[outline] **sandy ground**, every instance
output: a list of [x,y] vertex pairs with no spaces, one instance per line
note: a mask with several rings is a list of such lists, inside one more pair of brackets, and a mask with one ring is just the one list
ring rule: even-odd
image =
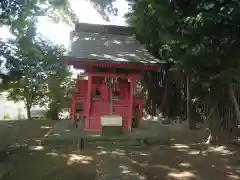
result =
[[[197,143],[203,139],[204,133],[199,131],[194,131],[179,130],[172,128],[161,128],[159,135],[168,134],[173,141],[172,145],[160,146],[152,146],[145,150],[127,151],[123,148],[110,149],[106,148],[98,149],[97,147],[87,148],[83,150],[77,150],[76,145],[67,145],[59,147],[44,146],[40,146],[34,141],[28,141],[28,146],[19,148],[7,158],[3,160],[13,165],[11,170],[7,175],[3,177],[3,180],[44,180],[75,180],[79,179],[88,180],[96,180],[100,179],[111,180],[115,179],[144,180],[235,180],[240,179],[240,153],[236,150],[231,150],[224,147],[210,147]],[[11,129],[11,140],[18,139],[18,141],[25,142],[23,139],[38,139],[47,131],[46,128],[40,128],[48,125],[39,123],[38,125],[21,126],[21,130],[17,130],[16,136],[21,132],[26,132],[21,135],[22,139],[14,136],[14,128]],[[5,139],[1,135],[1,140],[5,144]]]

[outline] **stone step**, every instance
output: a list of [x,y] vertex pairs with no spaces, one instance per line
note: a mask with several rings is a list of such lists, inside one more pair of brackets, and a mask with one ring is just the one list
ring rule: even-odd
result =
[[170,146],[172,142],[170,138],[153,137],[148,137],[150,138],[145,138],[144,140],[144,144],[148,145],[149,146],[162,145],[166,146]]
[[41,145],[44,146],[65,146],[73,144],[76,142],[77,142],[77,140],[65,139],[52,139],[48,138],[50,139],[45,139],[41,141]]
[[[129,141],[124,142],[120,141],[121,142],[113,141],[112,142],[106,141],[88,141],[87,139],[83,139],[84,143],[100,145],[104,144],[119,145],[132,146],[145,144],[140,141]],[[74,139],[76,140],[72,139],[73,140],[65,139],[47,139],[43,140],[41,144],[43,145],[46,144],[71,144],[79,141],[79,142],[82,140],[78,139],[80,140]]]
[[89,137],[84,137],[84,139],[85,139],[89,142],[93,141],[94,143],[95,141],[102,142],[122,142],[137,141],[141,141],[142,138],[133,138],[122,136],[118,137],[106,136],[97,136],[93,137],[91,136],[87,136]]
[[118,141],[114,142],[110,142],[104,141],[106,142],[102,141],[94,141],[96,142],[92,141],[89,141],[85,140],[85,143],[90,144],[94,144],[99,146],[102,145],[108,145],[119,146],[123,145],[124,146],[139,146],[145,144],[139,141],[135,141],[117,142]]
[[145,150],[149,147],[145,145],[135,145],[129,146],[121,145],[117,145],[105,144],[101,146],[97,146],[93,144],[87,144],[86,143],[85,148],[92,148],[103,149],[103,150],[105,149],[109,151],[113,151],[117,149],[119,149],[127,151],[140,151]]
[[70,145],[75,145],[79,147],[79,148],[83,147],[84,148],[92,147],[94,148],[98,147],[111,148],[122,148],[127,149],[125,148],[132,149],[143,149],[147,147],[146,144],[145,144],[138,140],[136,141],[131,140],[129,141],[92,141],[88,141],[88,139],[84,139],[82,144],[80,138],[79,140],[59,139],[55,139],[57,138],[51,139],[49,139],[49,138],[42,141],[41,145],[46,146],[58,147],[62,147]]
[[[83,143],[85,146],[89,144],[89,145],[96,146],[119,146],[117,147],[123,146],[127,146],[131,147],[132,146],[151,146],[160,145],[167,146],[171,145],[171,140],[167,138],[151,137],[147,138],[140,139],[126,138],[106,137],[93,137],[95,138],[89,137],[85,137],[87,138],[83,138]],[[81,138],[57,138],[53,138],[47,137],[49,138],[45,138],[42,142],[42,145],[50,145],[54,146],[58,145],[61,146],[75,144],[80,144],[81,142]]]

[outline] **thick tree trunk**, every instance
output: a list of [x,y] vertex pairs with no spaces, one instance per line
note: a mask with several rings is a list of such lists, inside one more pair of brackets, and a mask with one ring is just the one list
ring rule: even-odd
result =
[[166,106],[168,98],[169,90],[170,90],[169,88],[171,83],[169,82],[171,81],[170,78],[169,74],[170,72],[169,73],[167,68],[166,71],[164,72],[166,72],[163,85],[164,87],[164,93],[163,91],[162,99],[160,105],[160,111],[163,112],[165,111]]
[[27,115],[27,119],[30,120],[32,119],[31,114],[31,110],[30,112],[31,109],[31,105],[30,107],[29,103],[26,103]]
[[218,129],[219,128],[217,124],[217,120],[218,122],[219,120],[217,116],[218,111],[217,113],[216,110],[217,112],[217,108],[213,108],[211,111],[209,116],[207,120],[208,120],[209,133],[210,133],[208,138],[206,144],[211,144],[215,145],[218,144],[219,137],[219,133],[220,133]]
[[58,113],[59,115],[58,111],[52,111],[52,112],[51,116],[52,114],[51,119],[54,120],[58,120]]
[[50,102],[49,108],[50,108],[47,114],[48,118],[52,120],[58,120],[59,108],[57,103],[53,102],[51,104]]
[[160,107],[160,111],[162,111],[163,112],[165,108],[167,100],[168,92],[168,88],[166,84],[165,88],[162,100]]
[[192,116],[191,117],[192,112],[191,114],[192,110],[192,100],[191,87],[191,83],[189,78],[187,75],[187,120],[189,125],[189,129],[196,129],[196,122]]
[[229,86],[229,91],[230,95],[234,108],[235,111],[238,124],[239,126],[240,124],[240,112],[239,105],[237,101],[237,99],[234,92],[233,86],[231,83]]
[[221,104],[217,103],[216,104],[212,109],[211,109],[209,114],[207,120],[209,124],[209,126],[210,134],[208,139],[206,143],[209,144],[217,145],[228,142],[229,140],[229,133],[224,132],[221,125],[224,120],[224,119],[220,114]]

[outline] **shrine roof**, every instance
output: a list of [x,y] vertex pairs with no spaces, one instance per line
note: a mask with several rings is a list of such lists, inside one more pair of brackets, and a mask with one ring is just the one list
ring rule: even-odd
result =
[[68,53],[67,60],[76,61],[89,61],[89,63],[96,61],[100,63],[100,62],[112,64],[127,64],[150,65],[158,65],[164,62],[152,56],[144,47],[139,41],[137,41],[133,35],[133,29],[129,27],[119,26],[101,25],[97,25],[82,23],[80,23],[75,25],[75,31],[72,32],[71,37],[70,47]]

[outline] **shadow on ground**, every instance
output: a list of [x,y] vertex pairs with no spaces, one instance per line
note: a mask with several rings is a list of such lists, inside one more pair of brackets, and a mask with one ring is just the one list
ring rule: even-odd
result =
[[237,152],[233,152],[229,151],[223,147],[213,148],[202,147],[201,145],[174,144],[173,146],[169,147],[152,147],[147,151],[136,154],[132,154],[130,158],[131,162],[130,164],[136,169],[144,173],[148,179],[183,180],[196,180],[225,180],[229,179],[234,180],[239,179],[240,175],[240,167],[238,163],[239,155]]
[[86,180],[93,180],[96,175],[95,165],[93,157],[94,153],[89,150],[86,152],[82,151],[80,152],[70,147],[61,148],[55,149],[50,147],[36,146],[30,146],[19,149],[19,151],[8,157],[7,162],[15,166],[1,179],[6,180],[26,180],[31,179],[38,180],[42,179],[47,180],[66,180],[64,179],[73,180],[80,178]]
[[103,143],[100,145],[96,143],[95,146],[87,147],[82,150],[77,149],[76,144],[63,144],[57,147],[51,144],[40,146],[36,138],[26,143],[12,145],[13,152],[3,161],[12,164],[12,169],[3,178],[3,180],[26,180],[30,179],[39,180],[74,180],[78,179],[89,180],[112,180],[116,179],[137,180],[236,180],[240,179],[240,153],[236,150],[223,147],[210,147],[200,143],[205,135],[203,131],[193,131],[179,130],[175,128],[163,127],[157,127],[159,138],[171,138],[171,143],[154,145],[149,146],[147,149],[139,149],[119,147],[115,146],[108,147]]

